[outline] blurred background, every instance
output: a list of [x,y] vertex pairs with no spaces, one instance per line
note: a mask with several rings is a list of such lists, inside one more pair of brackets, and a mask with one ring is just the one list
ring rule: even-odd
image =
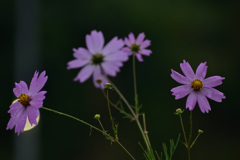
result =
[[[179,117],[173,114],[177,108],[185,106],[186,98],[175,101],[169,89],[180,85],[170,77],[171,69],[181,72],[179,65],[184,59],[190,62],[194,71],[201,62],[207,61],[208,67],[207,77],[217,75],[225,77],[224,84],[216,88],[224,93],[227,98],[220,104],[209,99],[212,110],[209,114],[202,114],[198,106],[194,109],[193,118],[194,138],[197,134],[197,130],[201,128],[204,132],[192,150],[192,159],[197,160],[224,159],[239,159],[240,143],[239,89],[240,69],[239,57],[240,45],[239,1],[229,0],[192,2],[188,1],[180,1],[134,0],[130,1],[124,0],[118,1],[106,0],[102,1],[94,0],[74,0],[68,1],[48,0],[20,0],[14,1],[0,0],[0,13],[1,19],[0,24],[1,36],[0,51],[1,55],[0,130],[0,160],[49,160],[54,159],[85,160],[108,159],[121,160],[129,158],[119,146],[108,141],[100,134],[93,130],[89,137],[90,128],[71,119],[40,109],[40,124],[32,130],[17,136],[13,130],[5,130],[10,117],[7,112],[11,103],[15,98],[12,90],[16,81],[24,80],[28,85],[35,71],[46,71],[49,78],[44,88],[47,92],[44,106],[73,115],[98,127],[98,123],[92,118],[95,114],[100,113],[102,122],[107,130],[111,130],[106,102],[100,90],[94,87],[91,79],[82,84],[72,81],[80,69],[66,70],[67,62],[73,59],[72,48],[85,47],[85,35],[95,29],[103,32],[106,43],[116,36],[124,39],[131,31],[136,35],[142,32],[146,33],[146,38],[152,41],[150,48],[153,53],[150,57],[144,57],[144,63],[137,63],[137,81],[139,100],[143,107],[141,111],[146,113],[147,127],[153,148],[159,152],[162,152],[162,143],[166,142],[169,146],[169,139],[176,139],[181,131]],[[119,136],[120,140],[136,159],[144,159],[139,143],[144,144],[135,122],[131,122],[113,109],[113,117],[119,124]],[[129,101],[133,104],[132,65],[131,60],[126,62],[117,77],[111,78]],[[187,159],[186,149],[180,142],[172,159],[183,160]],[[183,116],[186,128],[188,126],[189,113],[186,109]],[[110,95],[114,102],[119,100],[114,90]]]

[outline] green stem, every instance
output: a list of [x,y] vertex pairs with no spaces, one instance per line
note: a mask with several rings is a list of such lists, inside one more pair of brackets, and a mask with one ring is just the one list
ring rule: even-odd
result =
[[[182,131],[183,131],[184,139],[185,140],[185,143],[187,145],[188,144],[187,138],[186,138],[186,133],[185,133],[184,124],[183,123],[182,117],[181,114],[179,116],[180,117],[181,127],[182,127]],[[186,146],[187,147],[187,146]]]
[[107,98],[108,108],[111,124],[112,122],[112,128],[116,139],[118,139],[117,135],[116,134],[116,130],[113,119],[112,120],[112,116],[109,102],[109,91],[107,88],[107,96],[106,94]]
[[189,133],[190,131],[189,135],[188,144],[191,144],[192,132],[193,127],[191,126],[193,126],[192,123],[192,111],[190,111],[190,129]]
[[117,140],[116,142],[120,145],[129,156],[134,160],[136,159],[128,152],[128,150]]
[[133,63],[132,61],[133,65],[133,78],[134,88],[134,92],[135,106],[135,113],[138,114],[138,99],[137,90],[136,75],[136,69],[135,56],[135,52],[133,55]]
[[98,121],[103,131],[106,132],[99,118]]
[[201,133],[198,133],[197,137],[195,138],[190,147],[190,150],[196,142]]

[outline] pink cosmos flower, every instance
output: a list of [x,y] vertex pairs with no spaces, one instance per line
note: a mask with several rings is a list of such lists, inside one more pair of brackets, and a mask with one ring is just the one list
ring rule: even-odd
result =
[[[97,32],[96,30],[92,31],[90,35],[86,35],[86,41],[87,49],[81,47],[77,49],[73,49],[73,56],[76,58],[68,63],[68,65],[67,69],[69,69],[82,68],[74,80],[75,81],[79,81],[82,83],[88,79],[93,75],[93,79],[94,85],[98,88],[103,88],[103,84],[107,83],[107,80],[104,75],[115,76],[116,76],[117,72],[119,72],[121,67],[123,66],[123,62],[128,60],[128,54],[121,50],[124,45],[123,41],[122,40],[115,37],[107,44],[104,47],[104,39],[103,35],[101,31]],[[95,81],[102,81],[101,85]]]
[[42,72],[38,78],[39,73],[36,71],[33,78],[32,79],[29,90],[27,85],[24,81],[20,81],[20,83],[15,83],[15,87],[13,91],[18,100],[11,104],[10,108],[11,109],[7,112],[11,114],[11,117],[7,125],[7,130],[9,129],[13,129],[14,125],[15,127],[15,133],[18,133],[18,136],[22,131],[23,133],[24,129],[26,122],[27,118],[28,118],[31,125],[35,124],[36,126],[37,124],[37,120],[36,120],[39,115],[39,108],[41,108],[43,104],[43,100],[45,99],[45,95],[48,91],[39,91],[42,89],[46,82],[48,78],[49,77],[45,76],[45,71]]
[[135,54],[138,60],[138,61],[143,62],[144,60],[143,61],[142,55],[149,56],[153,52],[151,51],[152,50],[146,49],[149,45],[150,47],[151,41],[149,40],[144,40],[145,36],[145,34],[144,33],[140,33],[136,39],[135,38],[133,33],[130,33],[128,37],[129,38],[125,38],[125,44],[128,46],[122,49],[130,55]]
[[194,109],[197,101],[200,108],[200,110],[204,113],[208,113],[211,109],[208,101],[206,97],[213,100],[217,102],[222,102],[222,99],[226,99],[223,93],[213,88],[222,84],[222,80],[226,79],[223,77],[217,76],[213,76],[205,79],[206,73],[207,73],[207,69],[206,62],[200,64],[197,69],[195,75],[189,63],[184,60],[183,59],[183,63],[180,63],[180,67],[185,76],[184,76],[173,70],[171,70],[172,72],[171,77],[176,81],[179,83],[183,84],[183,85],[173,88],[171,91],[175,97],[176,100],[184,97],[188,95],[187,101],[186,102],[186,106],[190,111]]

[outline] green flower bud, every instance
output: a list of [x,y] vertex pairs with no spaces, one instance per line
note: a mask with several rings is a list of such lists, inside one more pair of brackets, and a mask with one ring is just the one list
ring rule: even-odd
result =
[[98,119],[96,120],[100,119],[100,114],[96,114],[94,117],[94,119]]
[[102,83],[102,79],[101,78],[97,78],[96,81],[99,85],[100,84]]
[[178,110],[177,108],[175,114],[178,115],[182,114],[183,112],[184,111],[180,109],[182,108],[178,108]]
[[112,85],[109,83],[107,83],[103,86],[107,89],[112,89]]
[[198,132],[200,134],[204,133],[203,132],[203,131],[199,129]]

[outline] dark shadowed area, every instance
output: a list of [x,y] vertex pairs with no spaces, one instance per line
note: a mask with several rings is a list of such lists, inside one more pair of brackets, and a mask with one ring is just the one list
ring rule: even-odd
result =
[[[143,106],[141,110],[146,114],[147,127],[153,148],[161,153],[163,141],[169,145],[169,139],[177,139],[179,133],[182,133],[178,116],[174,115],[175,110],[180,107],[184,109],[186,98],[175,100],[170,91],[174,87],[180,85],[170,77],[171,69],[182,73],[179,65],[185,58],[195,70],[200,63],[206,61],[208,66],[207,77],[217,75],[225,77],[222,85],[215,88],[226,94],[226,99],[221,103],[209,100],[212,110],[207,114],[202,113],[197,105],[193,112],[193,137],[197,135],[198,128],[204,131],[192,151],[192,159],[196,160],[229,159],[235,159],[239,158],[240,142],[239,90],[240,48],[240,16],[239,12],[240,2],[231,0],[191,2],[187,1],[178,1],[136,0],[130,1],[124,0],[118,1],[106,0],[102,1],[94,0],[73,0],[69,1],[47,0],[32,2],[28,0],[11,1],[4,0],[0,2],[0,28],[1,32],[0,45],[1,60],[0,125],[0,160],[22,160],[25,154],[24,160],[32,160],[32,158],[42,160],[62,159],[77,160],[117,160],[130,159],[122,149],[115,143],[111,144],[103,135],[76,121],[48,111],[40,109],[41,118],[37,127],[18,136],[11,130],[5,131],[10,116],[7,112],[11,103],[15,98],[13,93],[14,83],[23,80],[29,85],[35,70],[41,71],[46,70],[48,80],[43,90],[47,90],[44,106],[73,115],[100,128],[93,116],[99,113],[106,130],[111,131],[111,126],[108,113],[107,103],[101,91],[95,88],[92,82],[92,78],[83,83],[73,81],[80,69],[66,70],[67,62],[73,59],[72,48],[85,47],[85,35],[94,30],[102,31],[105,38],[105,43],[109,41],[114,37],[125,38],[131,31],[136,35],[142,32],[146,33],[146,38],[151,40],[152,55],[144,58],[144,62],[137,62],[137,81],[139,101]],[[138,142],[144,145],[141,135],[137,127],[136,123],[124,118],[122,114],[113,109],[114,120],[119,124],[119,138],[122,143],[133,155],[136,159],[143,160],[144,156]],[[134,96],[132,72],[132,63],[131,59],[121,68],[121,72],[111,79],[119,88],[132,105],[134,103]],[[183,144],[179,143],[173,159],[180,160],[187,160],[187,154]],[[183,117],[186,128],[188,127],[189,111],[185,110]],[[114,102],[118,100],[116,92],[112,91],[109,96]]]

